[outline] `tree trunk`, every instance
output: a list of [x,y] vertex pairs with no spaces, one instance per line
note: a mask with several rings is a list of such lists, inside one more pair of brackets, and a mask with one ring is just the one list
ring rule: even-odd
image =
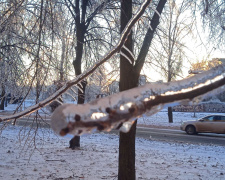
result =
[[80,147],[80,136],[74,136],[69,142],[70,146],[68,147],[74,150],[76,147]]
[[6,88],[2,87],[1,100],[0,106],[0,110],[4,110],[4,106],[5,100],[6,99],[5,96],[5,89]]
[[154,35],[157,28],[160,22],[160,18],[159,14],[161,14],[165,5],[167,1],[168,0],[160,0],[157,6],[156,11],[153,16],[151,22],[150,27],[152,28],[148,28],[148,29],[145,35],[143,43],[136,61],[135,66],[135,72],[139,74],[140,74],[142,68],[144,64],[146,56],[147,56],[149,49],[150,46]]
[[169,123],[173,123],[173,112],[172,114],[173,110],[172,112],[172,107],[168,107],[168,113]]
[[[80,5],[79,0],[76,0],[75,12],[76,14],[75,20],[76,26],[76,36],[77,40],[76,53],[76,57],[74,61],[73,60],[73,64],[75,71],[75,73],[77,76],[81,74],[82,73],[81,66],[82,59],[83,53],[84,36],[86,32],[85,21],[86,10],[87,6],[88,0],[83,0],[82,3],[82,15],[80,18]],[[82,92],[79,88],[78,91],[78,104],[83,104],[85,100],[85,90],[87,82],[86,81],[82,81],[81,83],[81,87],[79,84],[79,87],[83,90]],[[71,145],[69,147],[73,149],[77,148],[75,147],[80,147],[80,136],[75,136],[70,140],[69,144]]]
[[[83,92],[79,89],[78,90],[78,102],[76,103],[80,104],[83,104],[85,100],[85,91],[87,83],[86,81],[82,81],[81,85],[78,86],[81,88],[82,88]],[[80,147],[80,136],[74,136],[69,142],[70,145],[69,148],[74,149],[78,147]]]
[[135,180],[136,175],[135,170],[135,143],[136,127],[137,121],[136,119],[133,125],[128,133],[124,133],[122,132],[120,133],[119,148],[119,167],[118,180]]
[[[157,26],[158,26],[160,16],[156,13],[162,14],[161,13],[164,7],[167,0],[160,0],[157,7],[157,13],[154,12],[153,20],[151,21],[151,25],[152,29],[149,29],[145,36],[145,40],[144,41],[139,55],[134,66],[134,59],[127,52],[122,49],[123,53],[125,54],[132,60],[133,64],[130,64],[127,59],[120,55],[120,78],[119,87],[121,92],[128,89],[133,88],[138,86],[138,81],[140,74],[142,68],[150,46],[154,34]],[[119,152],[119,161],[118,180],[135,180],[136,177],[135,172],[135,141],[136,127],[137,121],[135,121],[131,129],[128,133],[120,133]],[[121,0],[121,33],[127,23],[132,16],[132,0]],[[131,32],[126,42],[125,41],[125,46],[133,53],[132,46],[133,42],[132,41],[132,32]]]
[[[136,125],[137,121],[136,120],[132,127],[128,133],[120,133],[119,148],[119,159],[118,176],[118,180],[135,180],[136,177],[135,172],[135,143]],[[119,85],[120,91],[123,91],[137,86],[138,84],[138,78],[134,72],[133,66],[133,62],[132,65],[124,56],[120,56],[120,80]],[[122,0],[121,3],[121,33],[132,16],[132,0]],[[132,52],[132,34],[131,32],[127,40],[124,45]],[[126,54],[134,63],[134,59],[123,49],[123,53]]]

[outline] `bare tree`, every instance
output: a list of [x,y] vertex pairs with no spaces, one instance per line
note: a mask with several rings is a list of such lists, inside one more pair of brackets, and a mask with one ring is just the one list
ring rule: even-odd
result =
[[[159,22],[160,15],[167,0],[160,0],[157,7],[152,19],[150,26],[147,31],[141,48],[138,57],[136,61],[134,61],[134,57],[132,55],[132,34],[131,32],[124,46],[125,46],[121,52],[120,63],[120,92],[132,88],[137,87],[138,85],[140,73],[146,58],[149,47],[153,38],[153,35]],[[135,120],[129,132],[125,133],[121,132],[120,135],[119,158],[119,168],[118,179],[136,179],[135,172],[135,142],[136,126],[137,120]],[[125,24],[127,24],[132,15],[132,1],[121,1],[121,33]]]
[[224,1],[214,0],[203,0],[205,1],[198,2],[196,1],[195,7],[198,8],[195,10],[200,10],[203,18],[203,25],[204,23],[205,27],[209,27],[210,31],[209,38],[210,36],[211,41],[219,47],[219,44],[224,42],[225,36],[225,25],[224,21],[225,17],[224,11],[225,13],[225,3]]
[[[169,0],[167,7],[164,12],[163,17],[164,21],[161,26],[156,33],[157,37],[156,39],[160,42],[154,46],[154,58],[156,65],[160,70],[160,74],[165,78],[167,82],[174,80],[180,75],[182,75],[182,70],[181,70],[183,62],[186,58],[185,51],[186,46],[185,43],[187,37],[192,31],[194,22],[192,16],[188,12],[189,2],[185,1],[181,1],[177,3],[173,0]],[[170,123],[174,122],[173,121],[172,107],[168,107],[168,118]]]
[[[74,28],[76,32],[76,44],[75,48],[76,54],[75,58],[73,62],[73,68],[74,66],[76,76],[82,74],[82,64],[84,51],[84,47],[86,43],[93,39],[90,35],[90,25],[93,21],[93,20],[105,7],[108,1],[104,2],[104,1],[99,4],[92,12],[91,10],[92,6],[95,6],[93,2],[93,5],[90,1],[86,0],[82,0],[80,3],[80,0],[76,0],[74,3],[70,0],[65,0],[66,5],[74,20],[76,25]],[[79,86],[78,91],[78,99],[77,103],[79,104],[83,104],[85,100],[85,90],[87,82],[86,80],[82,80],[78,86]],[[80,145],[80,138],[79,136],[75,136],[70,142],[70,148],[74,149],[75,147],[79,147]],[[88,6],[89,7],[89,11],[91,12],[88,12]],[[91,28],[92,30],[95,28]],[[91,37],[90,39],[87,37]]]
[[[118,175],[118,179],[121,180],[125,179],[129,179],[131,180],[136,179],[135,172],[135,140],[136,128],[137,120],[135,120],[129,132],[127,133],[120,132],[119,147],[119,158]],[[134,63],[134,57],[132,56],[133,52],[132,31],[131,31],[126,41],[123,46],[125,46],[124,47],[121,52],[120,59],[120,75],[119,90],[122,91],[138,86],[138,80],[137,82],[138,77],[135,77],[133,65]],[[132,16],[132,0],[122,0],[121,3],[121,33],[131,18]],[[126,55],[121,55],[124,54]]]
[[0,121],[2,122],[3,121],[11,120],[17,118],[30,114],[30,113],[38,110],[46,106],[54,100],[60,96],[64,93],[70,88],[74,85],[78,84],[79,82],[88,77],[101,65],[114,56],[122,47],[131,29],[144,12],[150,2],[150,0],[146,0],[143,4],[139,10],[132,18],[130,22],[126,27],[123,32],[118,42],[111,50],[107,52],[103,58],[102,58],[97,62],[90,68],[82,74],[78,76],[74,79],[66,82],[65,85],[56,92],[54,93],[49,97],[35,105],[31,106],[22,112],[16,114],[3,117],[2,117]]
[[[59,107],[54,113],[52,117],[52,128],[58,133],[62,135],[69,133],[76,135],[79,135],[85,132],[89,132],[93,129],[98,129],[99,131],[112,129],[114,127],[123,131],[129,131],[129,126],[133,125],[133,119],[141,115],[146,112],[153,114],[161,109],[163,105],[172,103],[175,101],[181,102],[184,100],[194,100],[204,94],[224,85],[224,67],[221,66],[203,74],[182,81],[163,84],[151,85],[147,85],[134,89],[124,91],[102,99],[98,99],[93,102],[85,104],[71,105],[67,104]],[[121,78],[120,89],[123,90],[137,86],[138,82],[138,78],[143,65],[155,31],[159,23],[160,15],[167,0],[160,0],[152,19],[150,26],[147,30],[140,52],[136,61],[131,52],[124,44],[129,42],[128,36],[130,33],[133,26],[140,18],[149,4],[151,0],[146,0],[123,29],[119,40],[115,47],[108,51],[105,56],[98,61],[89,69],[72,80],[67,82],[57,91],[48,98],[35,105],[28,108],[24,111],[10,116],[4,116],[0,118],[0,122],[22,117],[47,105],[67,91],[71,87],[81,82],[88,77],[101,65],[108,60],[119,51],[124,58],[122,63],[128,66],[132,71],[128,74],[134,79],[126,81]],[[135,172],[132,172],[132,177],[126,173],[131,171],[124,172],[125,178],[135,179]],[[100,113],[104,117],[94,119],[92,118],[93,113]],[[126,147],[131,147],[130,150],[126,148],[127,153],[134,152],[133,146],[126,145]],[[131,153],[131,162],[132,170],[134,170],[134,165],[133,161],[134,155]],[[136,137],[132,130],[129,137]],[[212,84],[208,84],[208,80],[212,80]],[[126,6],[121,10],[125,10]],[[122,72],[123,76],[127,76]],[[130,142],[134,142],[133,138]],[[126,141],[124,145],[128,142]]]
[[[18,31],[22,31],[21,30],[19,26],[16,22],[20,20],[21,18],[20,12],[23,10],[22,5],[23,2],[16,2],[6,1],[1,3],[2,13],[0,17],[0,33],[1,37],[0,44],[0,51],[1,67],[0,72],[1,70],[1,109],[4,109],[4,104],[7,94],[9,94],[9,86],[13,84],[15,85],[17,80],[20,79],[21,75],[20,66],[21,68],[21,61],[20,57],[22,52],[18,49],[14,48],[16,46],[20,43],[20,37],[18,37],[19,33]],[[12,86],[10,87],[12,95],[16,93],[12,93],[14,89]],[[15,69],[14,73],[11,72]]]

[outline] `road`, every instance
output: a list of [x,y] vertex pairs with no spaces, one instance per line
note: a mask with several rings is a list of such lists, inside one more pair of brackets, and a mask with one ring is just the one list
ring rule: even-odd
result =
[[202,133],[197,135],[187,135],[186,132],[179,130],[166,129],[152,128],[138,128],[140,127],[137,128],[136,137],[139,137],[157,141],[176,142],[194,144],[203,144],[220,145],[225,146],[225,134]]
[[[138,127],[137,129],[136,136],[142,138],[158,141],[175,142],[185,143],[194,144],[203,144],[220,145],[225,146],[225,134],[201,133],[197,135],[187,135],[184,131],[178,130],[167,129],[153,128],[146,128]],[[32,121],[31,120],[27,121],[27,119],[18,119],[16,124],[19,125],[31,125]],[[50,126],[45,121],[40,124],[39,123],[39,127],[45,127],[49,128]],[[113,131],[109,133],[113,133],[118,134],[118,131],[114,130]],[[50,122],[50,118],[48,121],[47,122]]]

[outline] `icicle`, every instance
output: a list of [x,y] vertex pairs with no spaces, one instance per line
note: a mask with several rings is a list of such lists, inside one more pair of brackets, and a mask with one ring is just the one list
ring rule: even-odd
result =
[[134,55],[124,44],[123,47],[128,53],[129,51],[130,56],[131,55],[133,59],[135,59]]
[[151,6],[151,9],[155,10],[153,11],[156,12],[160,19],[162,19],[161,16],[161,15],[155,8]]
[[74,87],[71,87],[70,90],[73,90],[71,91],[75,94],[77,94],[77,91],[72,88]]
[[121,127],[119,129],[120,131],[125,133],[129,132],[130,129],[134,122],[135,121],[130,121],[123,123]]
[[55,101],[56,101],[60,104],[62,105],[63,104],[62,99],[62,98],[58,99],[55,99]]
[[127,56],[121,51],[120,54],[126,58],[129,62],[131,64],[133,64],[131,59]]
[[77,84],[76,87],[83,93],[84,93],[83,89],[79,86],[81,84]]
[[151,30],[152,32],[153,30],[153,29],[150,24],[149,27]]
[[66,94],[67,94],[71,97],[72,97],[74,101],[77,101],[76,97],[75,97],[70,93],[67,91]]
[[99,75],[98,76],[97,71],[95,71],[94,75],[96,76],[93,78],[90,79],[94,80],[95,77],[95,79],[95,80],[100,81],[101,81]]
[[83,86],[81,82],[80,82],[77,84],[81,87],[79,88],[83,88]]

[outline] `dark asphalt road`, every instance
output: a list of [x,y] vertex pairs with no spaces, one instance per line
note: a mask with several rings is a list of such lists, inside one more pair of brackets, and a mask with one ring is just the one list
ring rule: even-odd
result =
[[[197,135],[187,135],[186,132],[179,130],[166,129],[154,128],[143,128],[139,127],[137,128],[136,137],[138,137],[157,141],[174,142],[184,143],[195,144],[203,144],[218,145],[225,146],[225,134],[201,133]],[[27,121],[27,119],[19,119],[16,124],[19,125],[31,125],[32,121],[31,120]],[[49,125],[43,122],[39,124],[39,127],[50,127]],[[119,132],[115,130],[109,133],[119,134]],[[34,123],[33,125],[35,126],[35,122],[32,123]]]
[[[201,133],[197,135],[187,135],[186,132],[179,130],[166,129],[152,128],[137,128],[136,137],[140,137],[143,138],[157,141],[176,142],[194,144],[205,144],[218,145],[225,146],[225,134]],[[116,133],[115,131],[112,132]]]

